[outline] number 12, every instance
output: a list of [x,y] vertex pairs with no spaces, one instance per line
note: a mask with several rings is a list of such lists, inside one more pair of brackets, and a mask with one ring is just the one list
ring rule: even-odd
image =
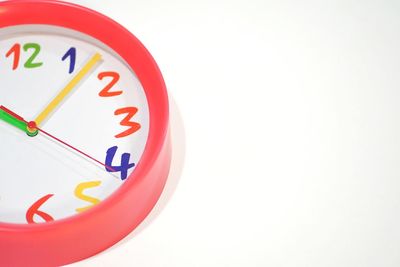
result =
[[[36,68],[41,66],[44,64],[41,62],[34,62],[36,58],[40,52],[41,48],[39,44],[35,43],[27,43],[23,45],[23,50],[26,52],[31,49],[33,49],[33,53],[31,55],[27,60],[24,65],[25,68]],[[18,42],[12,46],[12,47],[6,54],[7,58],[14,54],[13,65],[12,69],[15,70],[18,68],[20,59],[21,51],[21,46]]]

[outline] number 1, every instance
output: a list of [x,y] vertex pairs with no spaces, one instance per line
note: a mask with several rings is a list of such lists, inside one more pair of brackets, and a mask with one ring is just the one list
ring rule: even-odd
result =
[[71,47],[62,58],[62,61],[65,61],[69,56],[70,60],[69,73],[70,74],[74,71],[75,67],[76,59],[76,49],[75,47]]
[[16,70],[17,69],[19,64],[20,58],[21,45],[18,43],[17,43],[13,45],[11,49],[7,52],[6,56],[7,58],[14,54],[14,57],[12,70]]

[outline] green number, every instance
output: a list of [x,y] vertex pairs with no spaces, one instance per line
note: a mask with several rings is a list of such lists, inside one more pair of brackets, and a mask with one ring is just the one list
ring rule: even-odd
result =
[[33,49],[34,50],[32,54],[28,59],[25,64],[24,63],[25,68],[34,68],[42,66],[43,64],[44,63],[40,62],[35,63],[33,62],[36,58],[40,52],[41,48],[39,44],[35,43],[28,43],[23,46],[23,48],[26,53],[29,49]]

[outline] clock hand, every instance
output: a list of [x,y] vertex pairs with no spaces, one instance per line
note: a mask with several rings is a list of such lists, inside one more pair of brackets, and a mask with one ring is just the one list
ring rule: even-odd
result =
[[68,147],[84,156],[105,167],[108,171],[117,172],[114,168],[103,163],[91,156],[79,149],[78,149],[71,145],[38,127],[34,121],[28,122],[22,117],[7,108],[3,106],[0,106],[0,119],[5,121],[27,133],[28,135],[33,136],[37,135],[39,131],[40,132],[62,144]]
[[94,158],[81,150],[80,150],[75,147],[56,137],[40,128],[39,129],[34,121],[32,121],[27,123],[28,127],[28,129],[32,129],[38,131],[68,147],[79,153],[84,156],[103,166],[108,170],[111,171],[116,172],[116,170],[110,166],[107,165]]
[[35,121],[37,125],[41,125],[49,116],[60,104],[67,95],[71,93],[71,92],[76,86],[93,68],[101,59],[101,55],[98,53],[96,53],[75,76],[59,93],[46,107],[37,117],[34,121]]
[[16,114],[11,111],[5,107],[4,106],[0,106],[0,119],[12,125],[26,133],[30,136],[35,136],[38,134],[38,130],[36,130],[28,131],[28,127],[26,122],[24,121],[22,117],[20,117]]

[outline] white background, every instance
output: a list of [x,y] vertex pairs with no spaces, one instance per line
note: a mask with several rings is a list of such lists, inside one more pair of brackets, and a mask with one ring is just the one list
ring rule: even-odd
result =
[[121,242],[106,252],[71,266],[79,267],[100,266],[180,267],[203,266],[292,266],[331,267],[400,266],[400,194],[399,178],[400,170],[399,115],[400,23],[400,1],[304,1],[229,0],[175,1],[77,0],[73,2],[95,9],[111,17],[126,27],[140,39],[154,56],[162,71],[171,97],[174,150],[173,170],[165,192],[155,210],[142,226]]

